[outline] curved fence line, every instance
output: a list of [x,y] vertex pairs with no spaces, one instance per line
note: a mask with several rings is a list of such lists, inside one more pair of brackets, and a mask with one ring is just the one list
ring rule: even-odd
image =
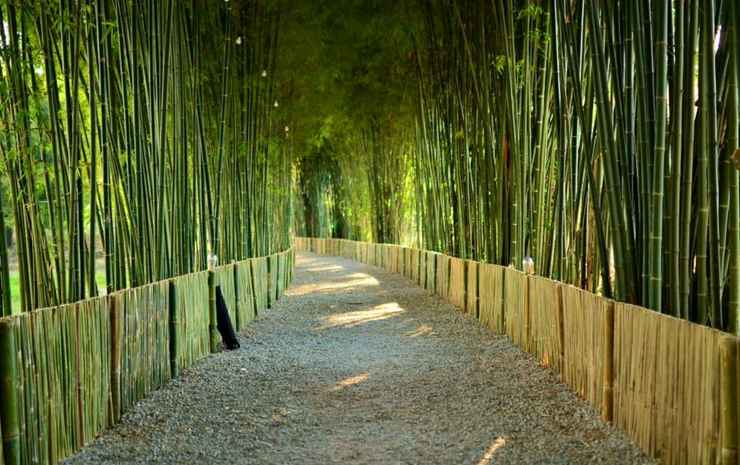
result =
[[295,249],[325,255],[340,256],[402,274],[428,290],[435,293],[498,334],[505,334],[520,348],[534,355],[542,365],[557,373],[560,379],[601,413],[602,417],[627,433],[644,451],[668,465],[738,465],[739,459],[740,339],[710,328],[602,297],[576,287],[500,266],[447,256],[443,254],[395,245],[366,243],[340,239],[295,238]]
[[294,249],[279,253],[246,260],[204,271],[181,276],[75,303],[11,316],[0,319],[0,427],[2,431],[0,465],[54,464],[76,452],[107,428],[120,421],[122,415],[140,400],[210,353],[218,350],[215,310],[215,288],[220,285],[229,309],[231,319],[237,331],[247,326],[259,312],[272,305],[292,279],[294,264]]

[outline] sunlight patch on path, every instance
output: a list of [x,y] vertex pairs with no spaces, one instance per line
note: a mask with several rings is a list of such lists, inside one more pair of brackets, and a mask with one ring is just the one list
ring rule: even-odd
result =
[[476,465],[488,465],[492,463],[492,460],[495,453],[506,444],[506,440],[502,437],[499,437],[492,442],[481,459]]
[[363,277],[351,280],[344,280],[337,282],[330,283],[328,282],[323,282],[318,285],[316,284],[308,284],[296,286],[289,290],[290,295],[300,296],[316,292],[324,292],[332,290],[338,290],[347,289],[355,287],[376,287],[380,285],[376,278],[366,275],[359,275]]
[[324,324],[315,329],[319,331],[334,328],[349,328],[370,322],[383,320],[397,316],[405,311],[396,301],[379,305],[370,310],[341,313],[334,314],[324,318]]
[[426,324],[422,324],[414,330],[408,332],[403,335],[409,337],[417,337],[430,336],[435,334],[431,325]]
[[359,384],[367,380],[369,375],[367,372],[365,372],[358,375],[345,378],[345,379],[337,383],[331,390],[334,391],[339,391],[351,386]]

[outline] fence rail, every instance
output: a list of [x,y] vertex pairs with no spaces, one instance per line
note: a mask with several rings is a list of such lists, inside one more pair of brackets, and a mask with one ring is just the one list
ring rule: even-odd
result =
[[220,285],[237,331],[245,327],[256,315],[274,302],[292,279],[294,264],[294,249],[265,257],[255,258],[114,293],[106,296],[57,307],[41,309],[0,319],[0,428],[2,435],[0,446],[0,465],[54,464],[76,452],[105,429],[120,421],[122,414],[143,398],[216,349],[214,288]]
[[562,381],[593,406],[605,418],[627,433],[644,451],[668,465],[739,465],[740,338],[639,307],[613,301],[575,287],[501,266],[462,260],[433,252],[386,244],[376,244],[337,239],[295,238],[295,250],[340,256],[400,273],[452,303],[496,333],[506,335],[520,348],[533,354],[541,364],[556,372]]

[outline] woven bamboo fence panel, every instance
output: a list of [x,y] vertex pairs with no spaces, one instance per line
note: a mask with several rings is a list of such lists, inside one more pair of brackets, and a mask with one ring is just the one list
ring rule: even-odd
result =
[[268,308],[277,299],[277,295],[278,289],[277,283],[279,279],[279,262],[276,254],[266,257],[267,262],[268,276]]
[[384,266],[384,246],[383,244],[379,244],[375,246],[375,260],[374,264],[376,267],[383,268]]
[[393,245],[384,245],[384,250],[383,261],[385,270],[391,272],[397,272],[398,268],[398,247]]
[[276,278],[275,291],[275,301],[282,295],[285,285],[285,281],[284,277],[286,264],[285,260],[285,256],[282,252],[275,255],[275,262],[277,270]]
[[572,286],[562,285],[561,290],[562,296],[563,334],[564,342],[563,346],[562,379],[580,396],[585,399],[605,415],[607,414],[604,394],[609,388],[605,381],[604,371],[611,358],[611,351],[605,333],[611,325],[609,321],[609,313],[612,302],[583,290]]
[[485,263],[481,263],[478,267],[479,278],[478,282],[479,304],[479,321],[485,326],[498,334],[504,334],[504,303],[503,299],[504,283],[504,276],[505,268],[501,266]]
[[418,270],[418,277],[417,282],[421,288],[427,288],[426,282],[427,276],[427,260],[428,256],[426,251],[422,250],[419,250],[419,256],[418,261],[419,259]]
[[419,283],[420,257],[421,255],[419,249],[409,249],[408,254],[410,258],[409,270],[408,277],[413,281],[418,284]]
[[401,252],[403,258],[402,267],[403,265],[402,273],[406,278],[411,279],[413,278],[413,267],[412,260],[413,262],[412,254],[413,250],[407,247],[402,247]]
[[382,258],[383,269],[390,272],[393,272],[395,268],[395,257],[393,253],[395,247],[387,244],[383,244],[382,247],[383,251]]
[[87,383],[80,376],[80,341],[76,318],[76,309],[72,304],[59,307],[45,309],[12,317],[15,321],[16,361],[18,381],[16,385],[19,418],[20,454],[22,463],[34,463],[53,464],[72,453],[84,444],[80,411],[78,380],[85,388]]
[[364,264],[368,264],[369,256],[368,258],[369,244],[367,243],[359,243],[358,246],[358,260],[359,262]]
[[466,294],[465,271],[465,261],[458,258],[451,257],[449,259],[449,278],[448,293],[447,297],[449,302],[456,306],[456,308],[465,313],[466,307]]
[[209,343],[209,320],[208,305],[209,293],[207,272],[198,272],[172,279],[176,289],[176,338],[178,342],[177,349],[177,362],[180,369],[188,368],[210,352]]
[[504,282],[504,296],[505,302],[504,323],[506,333],[513,343],[524,350],[528,350],[529,324],[528,306],[527,277],[524,273],[518,271],[513,268],[506,268]]
[[561,330],[562,316],[560,283],[542,277],[528,276],[528,286],[529,298],[528,304],[529,314],[529,352],[535,355],[544,366],[560,371],[561,361],[561,355],[563,344]]
[[331,239],[332,245],[331,255],[336,256],[341,256],[342,248],[342,240],[337,239],[333,239],[332,241]]
[[82,419],[82,425],[83,443],[87,444],[112,423],[109,407],[109,399],[111,372],[110,357],[102,354],[108,354],[111,340],[109,302],[107,298],[96,298],[76,304],[77,314],[79,342],[78,350],[80,362],[80,402],[83,414]]
[[395,272],[401,275],[405,275],[405,247],[399,246],[394,246],[396,250],[396,258],[394,272]]
[[288,280],[289,252],[283,252],[278,254],[278,264],[279,274],[277,284],[277,291],[276,298],[279,298],[284,292],[284,291],[288,285]]
[[269,303],[268,296],[269,292],[268,273],[267,257],[259,257],[251,259],[253,279],[253,289],[255,297],[256,307],[257,312],[263,311],[268,308]]
[[367,244],[367,259],[366,264],[370,265],[371,266],[377,266],[377,245],[372,243],[368,243],[370,244]]
[[437,254],[436,261],[435,278],[436,276],[435,290],[436,294],[446,300],[449,298],[449,275],[450,257],[443,254]]
[[427,250],[426,254],[426,271],[425,288],[433,292],[436,292],[436,274],[437,264],[436,266],[437,257],[441,257],[441,254],[434,252],[428,252]]
[[479,265],[477,261],[467,260],[466,265],[466,312],[475,318],[478,318],[478,271]]
[[721,334],[711,329],[655,313],[639,307],[619,303],[615,305],[614,390],[614,420],[616,425],[628,433],[643,450],[671,465],[715,464],[718,456],[719,424],[719,360],[717,356]]
[[354,259],[355,257],[354,251],[356,244],[352,241],[347,241],[343,240],[341,243],[341,256],[348,259]]
[[256,315],[255,308],[255,298],[253,289],[251,265],[250,261],[244,261],[235,264],[235,273],[238,292],[237,293],[237,307],[239,315],[240,326],[239,330],[243,329],[248,323],[254,319]]
[[121,411],[125,412],[136,402],[164,384],[170,379],[168,310],[169,306],[168,301],[169,287],[167,282],[152,284],[129,290],[124,295],[124,306],[121,351],[121,376],[120,381]]

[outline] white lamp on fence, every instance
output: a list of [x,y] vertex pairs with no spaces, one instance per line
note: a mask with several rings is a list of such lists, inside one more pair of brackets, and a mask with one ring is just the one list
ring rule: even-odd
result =
[[218,264],[218,256],[212,253],[209,253],[207,259],[208,270],[213,270]]
[[529,256],[527,256],[523,259],[522,268],[525,274],[531,275],[535,273],[535,266],[533,258]]

